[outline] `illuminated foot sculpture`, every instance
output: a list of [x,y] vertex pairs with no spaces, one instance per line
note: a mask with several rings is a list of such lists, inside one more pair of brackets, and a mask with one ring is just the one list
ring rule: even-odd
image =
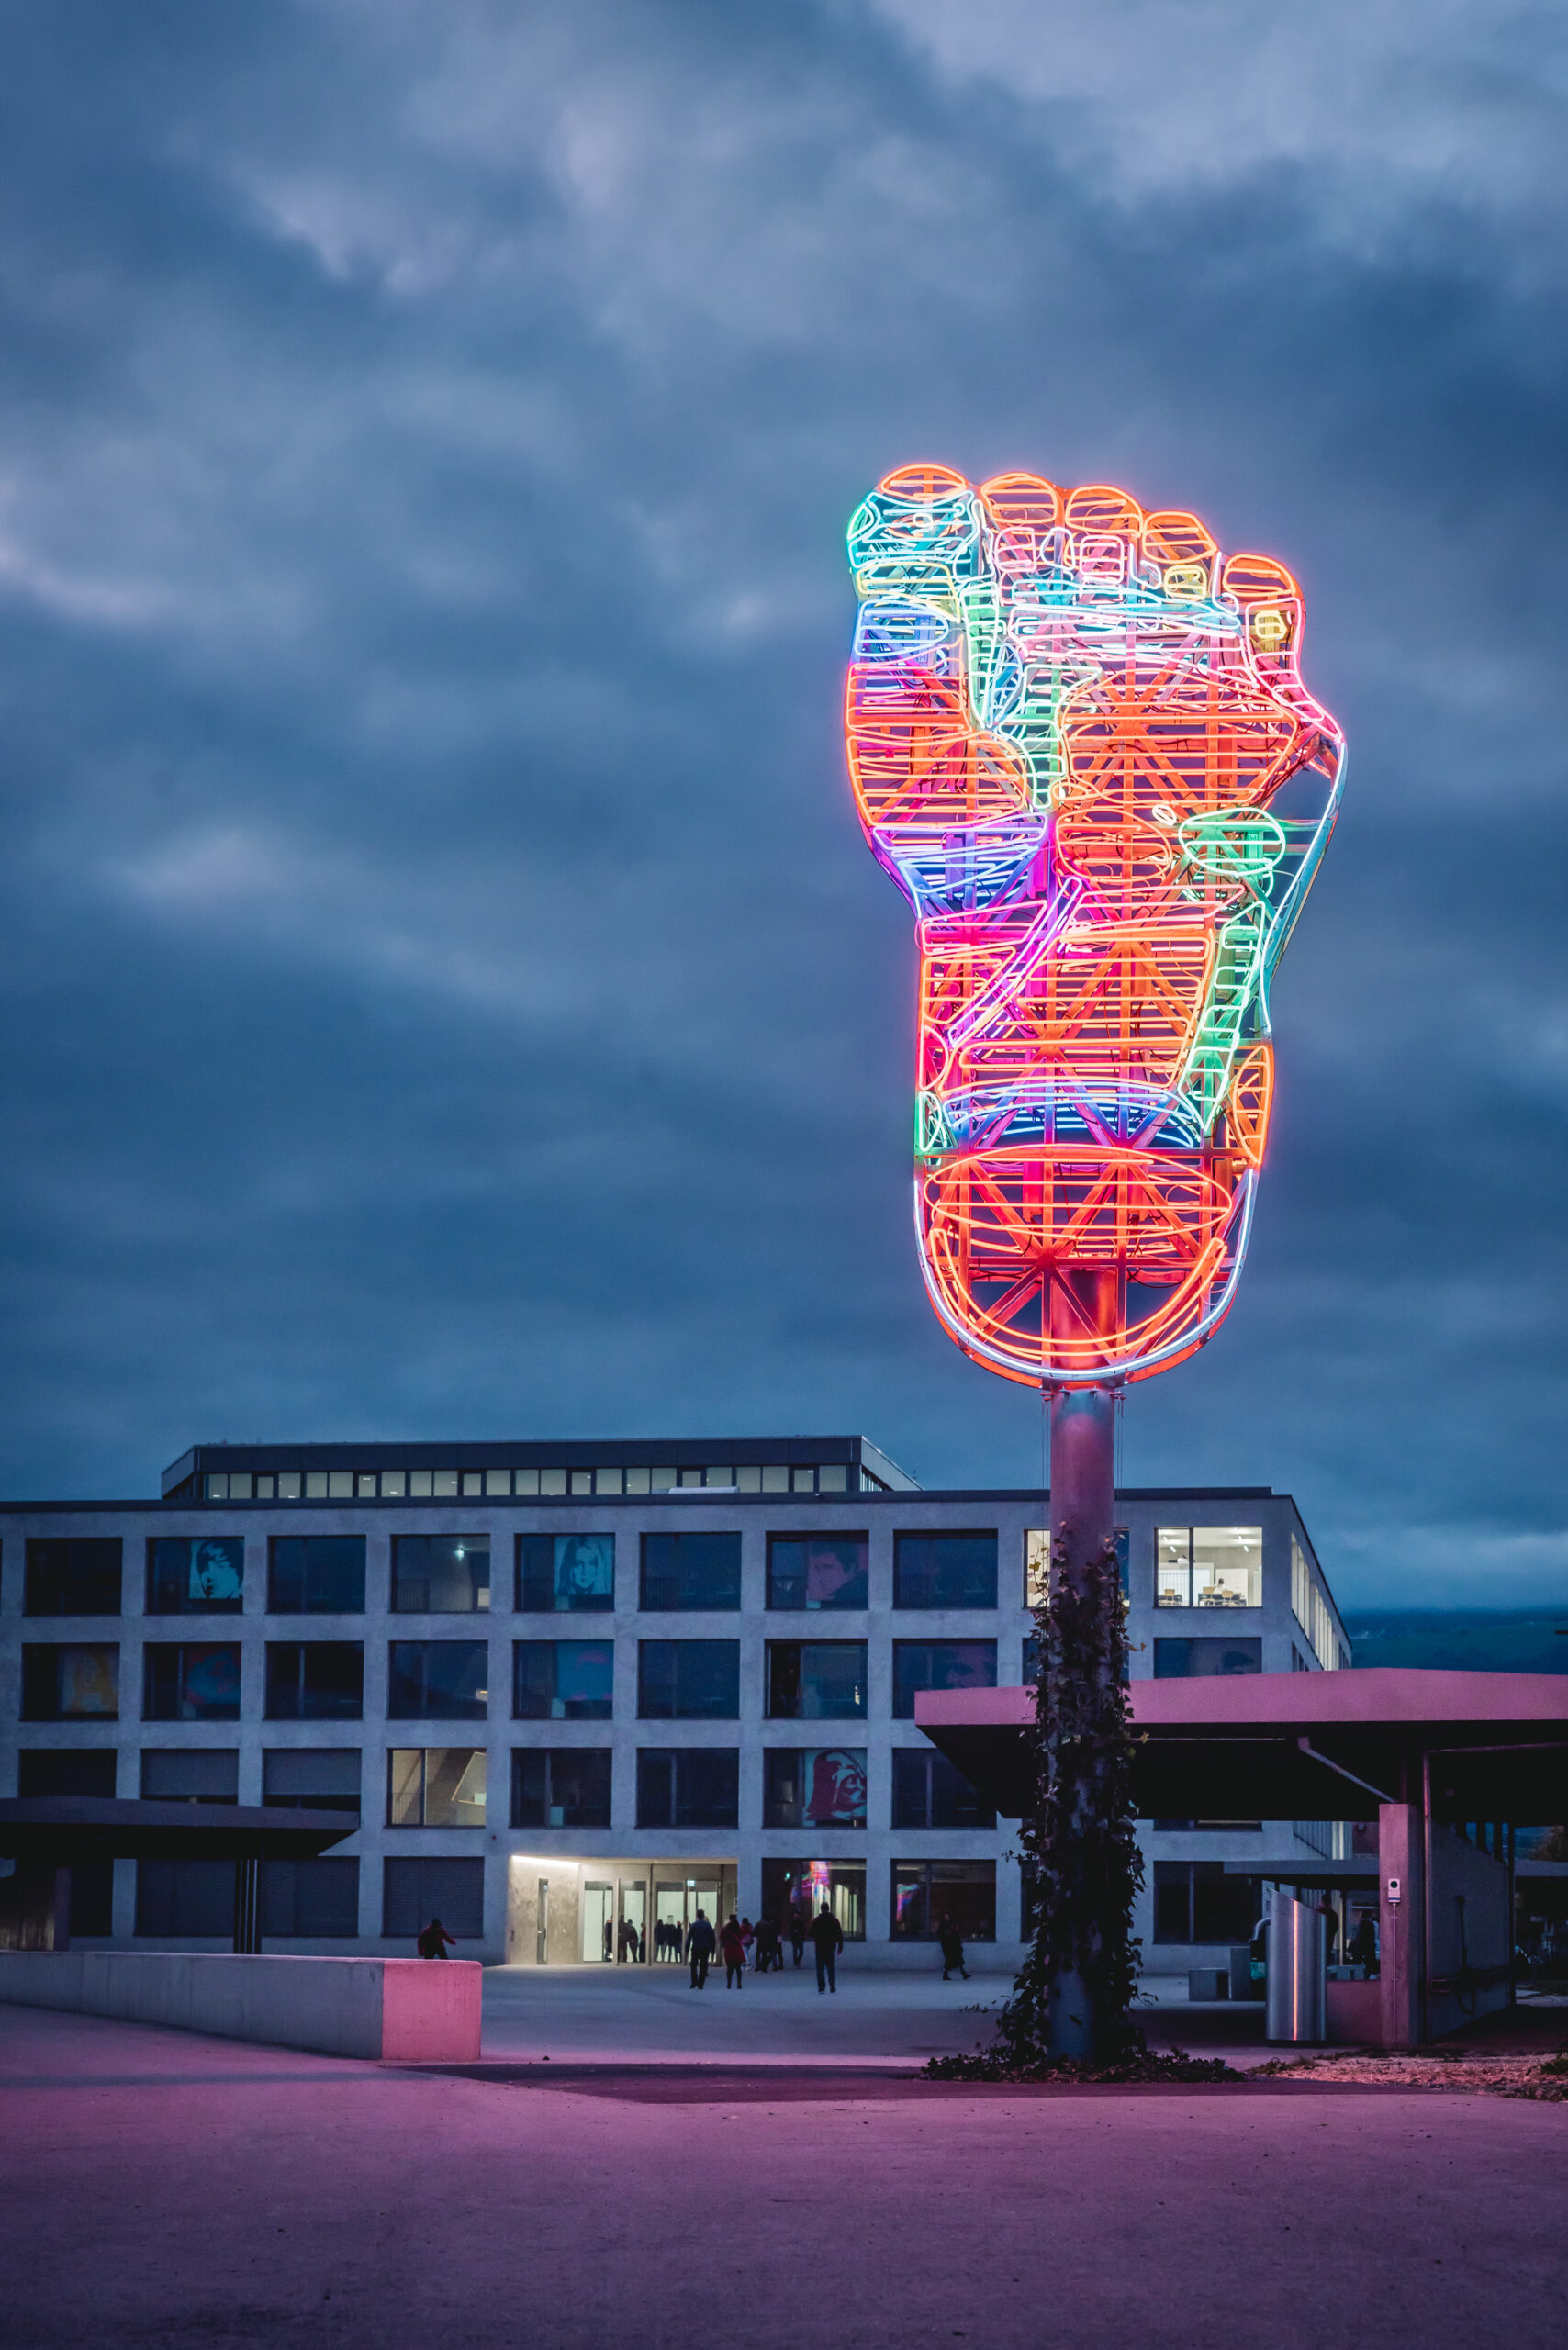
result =
[[1055,1389],[1113,1385],[1167,1368],[1201,1345],[1229,1307],[1247,1242],[1272,1093],[1268,986],[1327,843],[1337,804],[1344,748],[1338,728],[1300,683],[1301,592],[1286,570],[1259,554],[1220,555],[1205,528],[1188,512],[1145,513],[1125,491],[1010,475],[975,487],[946,468],[921,465],[890,475],[854,516],[848,540],[861,610],[846,711],[851,773],[869,843],[916,909],[920,952],[916,1221],[924,1274],[938,1317],[965,1351],[1002,1376]]

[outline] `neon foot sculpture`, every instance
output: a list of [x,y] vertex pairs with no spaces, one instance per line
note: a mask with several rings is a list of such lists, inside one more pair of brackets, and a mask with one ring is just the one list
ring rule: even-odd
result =
[[1145,513],[1125,491],[1008,475],[978,486],[934,464],[890,473],[854,515],[848,543],[861,609],[846,704],[849,764],[867,838],[916,910],[919,945],[916,1225],[924,1281],[942,1325],[972,1359],[1007,1378],[1053,1390],[1118,1387],[1179,1362],[1206,1339],[1228,1309],[1244,1259],[1273,1087],[1268,987],[1333,827],[1344,758],[1340,731],[1300,682],[1301,593],[1287,570],[1266,556],[1221,556],[1204,526],[1188,512]]
[[942,1325],[977,1363],[1050,1393],[1050,1595],[1040,1610],[1034,1798],[1020,1832],[1038,1897],[1036,1941],[997,2027],[1003,2065],[1125,2053],[1137,1974],[1130,1924],[1138,1883],[1125,1680],[1127,1653],[1114,1540],[1114,1407],[1120,1390],[1191,1355],[1224,1317],[1239,1278],[1267,1136],[1272,1084],[1268,986],[1331,832],[1344,757],[1339,730],[1300,682],[1301,594],[1288,572],[1262,555],[1221,557],[1208,532],[1188,512],[1145,513],[1125,491],[1011,475],[974,487],[949,469],[923,465],[890,474],[854,515],[848,539],[861,610],[846,708],[850,769],[868,839],[916,910],[919,944],[916,1224],[924,1278]]

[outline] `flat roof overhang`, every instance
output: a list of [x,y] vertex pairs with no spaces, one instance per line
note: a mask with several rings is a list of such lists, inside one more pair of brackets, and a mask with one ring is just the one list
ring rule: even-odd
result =
[[[1136,1681],[1128,1692],[1138,1743],[1134,1766],[1135,1811],[1145,1818],[1367,1819],[1382,1801],[1422,1802],[1425,1770],[1429,1767],[1432,1812],[1439,1818],[1547,1823],[1568,1818],[1568,1675],[1379,1668],[1338,1672]],[[1028,1737],[1036,1702],[1032,1687],[924,1693],[916,1698],[915,1723],[1005,1818],[1020,1818],[1032,1802]]]
[[359,1830],[358,1815],[207,1804],[64,1796],[0,1799],[0,1855],[23,1863],[68,1867],[92,1859],[295,1859],[317,1856]]

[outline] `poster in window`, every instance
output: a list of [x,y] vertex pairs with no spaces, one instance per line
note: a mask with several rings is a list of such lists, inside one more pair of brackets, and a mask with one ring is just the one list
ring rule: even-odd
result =
[[188,1601],[194,1606],[241,1600],[243,1583],[243,1542],[238,1538],[193,1539],[190,1550]]
[[807,1750],[803,1756],[803,1775],[807,1793],[803,1824],[823,1827],[864,1827],[867,1815],[867,1785],[864,1750],[833,1749]]
[[83,1716],[112,1716],[118,1711],[118,1651],[111,1648],[65,1647],[59,1651],[59,1711],[62,1717]]
[[574,1534],[554,1538],[554,1596],[557,1608],[569,1608],[593,1602],[613,1601],[613,1537],[606,1534]]

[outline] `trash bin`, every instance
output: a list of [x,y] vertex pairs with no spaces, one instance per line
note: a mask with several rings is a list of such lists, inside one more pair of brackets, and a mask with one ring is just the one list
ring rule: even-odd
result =
[[1322,2044],[1327,2038],[1327,1922],[1319,1910],[1279,1889],[1272,1897],[1269,1924],[1266,1993],[1266,2040],[1271,2043]]
[[1259,1962],[1257,1980],[1253,1973],[1254,1964],[1249,1943],[1230,1947],[1228,1953],[1228,1996],[1232,2001],[1261,2000],[1263,1995],[1262,1966]]

